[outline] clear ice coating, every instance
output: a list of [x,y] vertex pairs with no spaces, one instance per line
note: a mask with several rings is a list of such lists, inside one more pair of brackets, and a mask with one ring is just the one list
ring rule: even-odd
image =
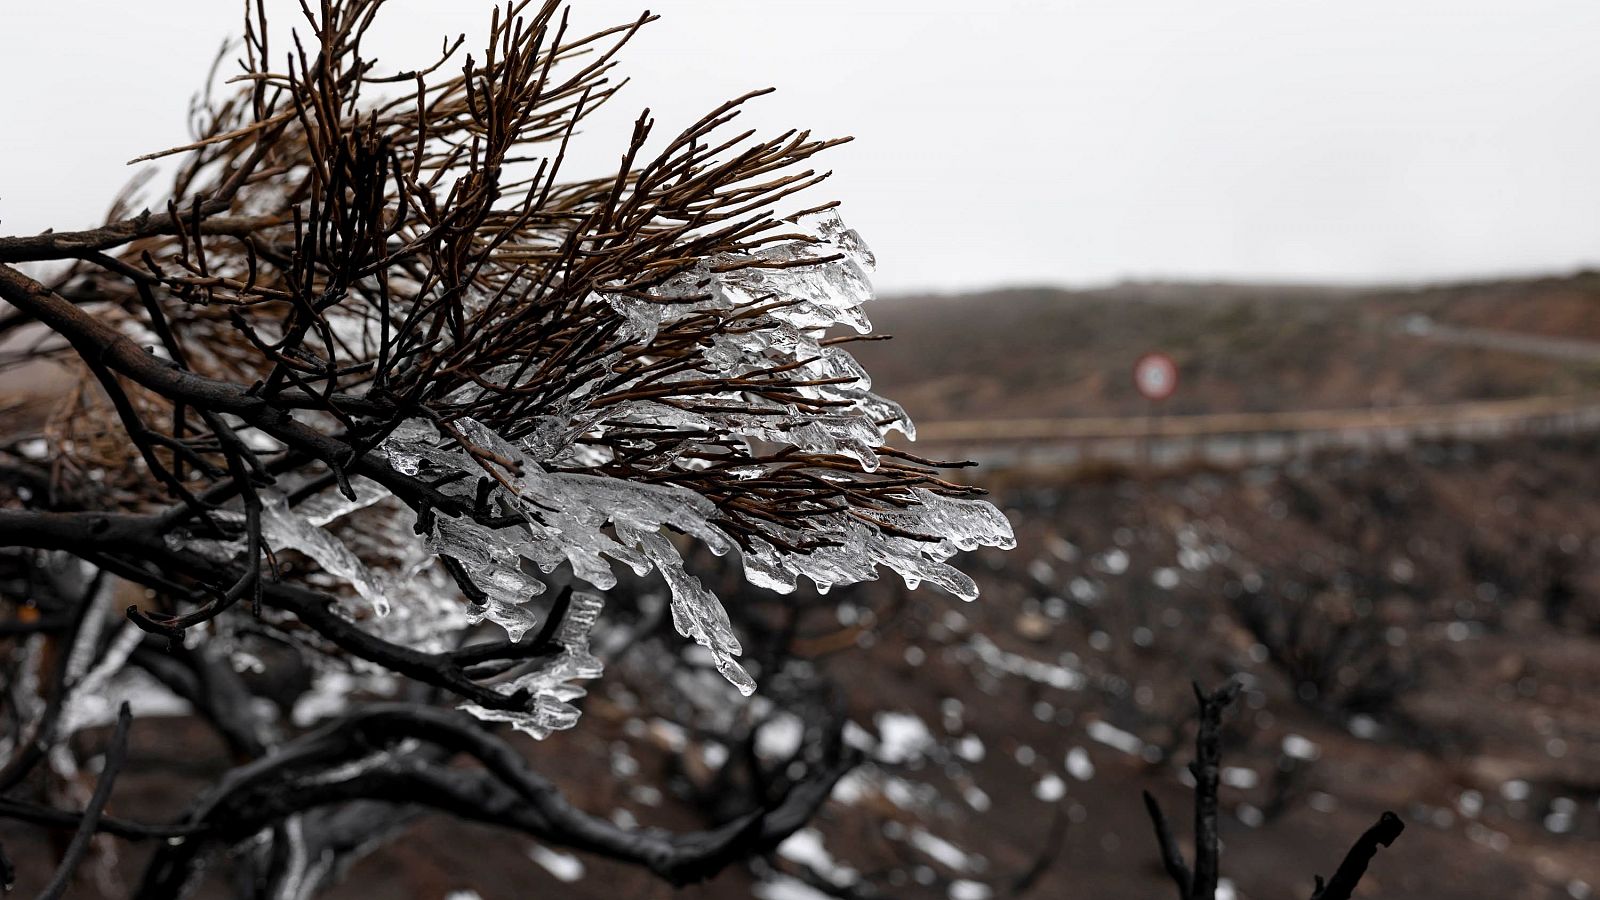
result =
[[530,671],[495,686],[497,692],[508,696],[519,691],[527,691],[531,699],[526,710],[488,709],[470,702],[460,707],[485,721],[502,721],[540,740],[557,730],[572,728],[579,716],[579,710],[570,703],[585,694],[585,690],[571,682],[598,678],[602,672],[602,664],[589,650],[589,636],[603,606],[602,596],[582,591],[573,593],[570,605],[553,636],[554,643],[562,649],[557,655],[538,664]]
[[[262,536],[270,546],[277,550],[296,550],[311,558],[326,572],[346,581],[381,615],[389,614],[390,602],[386,592],[366,566],[345,544],[303,512],[290,509],[287,496],[275,490],[262,493]],[[352,503],[344,511],[330,517],[328,521],[359,507]]]
[[[739,662],[741,645],[721,601],[685,568],[683,553],[666,531],[700,542],[719,555],[738,552],[747,580],[756,587],[787,594],[805,577],[821,589],[876,579],[881,566],[897,572],[911,588],[927,581],[969,601],[977,596],[976,584],[946,561],[961,550],[1015,546],[1010,523],[990,504],[910,487],[885,509],[830,512],[807,516],[798,527],[770,524],[766,539],[745,534],[743,547],[715,524],[716,508],[709,499],[685,487],[612,478],[597,472],[611,452],[579,438],[639,426],[794,446],[801,451],[850,457],[867,473],[880,467],[878,450],[893,429],[915,439],[914,427],[900,405],[870,392],[870,377],[847,351],[824,343],[827,329],[844,326],[866,334],[871,326],[861,307],[871,298],[872,253],[831,209],[795,221],[802,236],[736,257],[712,258],[653,289],[651,297],[599,293],[589,298],[622,318],[619,342],[602,366],[606,376],[626,348],[648,346],[666,325],[687,316],[738,313],[742,328],[719,331],[702,346],[699,366],[658,380],[748,379],[779,371],[804,383],[787,400],[737,391],[696,395],[692,410],[644,398],[590,408],[581,390],[518,428],[515,442],[470,417],[453,420],[452,428],[481,454],[476,455],[424,417],[405,421],[378,449],[396,471],[425,475],[449,496],[472,497],[484,482],[499,519],[516,524],[492,530],[467,518],[436,515],[424,542],[429,553],[455,561],[485,602],[467,612],[468,621],[492,620],[517,641],[540,622],[528,601],[547,589],[540,577],[565,563],[576,578],[601,591],[616,586],[616,561],[642,576],[654,570],[666,584],[676,631],[706,648],[718,672],[747,696],[756,684]],[[583,694],[572,682],[599,676],[600,664],[588,651],[588,633],[600,611],[600,597],[580,591],[557,632],[561,655],[496,687],[507,695],[526,689],[531,699],[523,711],[465,707],[481,718],[503,721],[539,738],[572,725],[579,714],[570,701]],[[378,607],[390,594],[421,602],[420,592],[378,582],[321,526],[370,502],[361,484],[356,501],[320,496],[293,512],[271,507],[273,539],[301,550]],[[757,462],[733,473],[736,478],[760,478],[766,470]],[[495,382],[517,377],[512,366],[488,376]],[[608,384],[611,393],[625,394],[632,381]],[[804,553],[781,548],[819,542],[824,544]],[[476,387],[450,399],[470,403]]]
[[714,595],[695,577],[684,571],[681,557],[670,541],[655,531],[637,531],[627,526],[619,526],[654,564],[668,584],[671,595],[671,613],[675,628],[682,635],[693,639],[711,652],[718,671],[744,695],[748,696],[755,691],[756,683],[735,660],[742,650],[724,608]]
[[[324,572],[346,582],[382,617],[391,611],[390,592],[380,577],[325,526],[351,513],[383,501],[390,495],[381,485],[368,479],[358,478],[351,482],[357,499],[351,500],[336,491],[325,491],[311,497],[291,510],[287,494],[272,488],[259,490],[262,538],[271,550],[299,552],[312,559]],[[169,534],[166,541],[220,561],[232,559],[246,550],[244,538],[223,542]],[[241,526],[245,518],[236,512],[217,512],[213,516]]]
[[[530,600],[548,590],[541,577],[565,563],[576,578],[601,591],[616,586],[615,561],[641,576],[655,570],[669,589],[672,621],[678,633],[706,648],[717,671],[746,696],[756,683],[739,662],[741,645],[721,601],[685,568],[683,554],[665,530],[702,543],[716,555],[738,552],[747,581],[759,588],[787,594],[805,577],[819,589],[877,579],[879,566],[897,572],[911,589],[927,581],[969,601],[978,595],[974,581],[946,562],[960,550],[1015,546],[1010,525],[993,505],[910,487],[888,508],[807,515],[801,528],[769,523],[766,538],[746,534],[742,546],[716,525],[713,501],[684,487],[619,479],[588,471],[611,460],[607,451],[578,440],[585,435],[646,427],[788,445],[806,452],[850,457],[867,473],[880,467],[878,451],[892,429],[915,439],[914,427],[900,405],[870,392],[871,378],[846,350],[823,343],[827,329],[843,325],[865,334],[871,327],[861,308],[872,296],[869,278],[875,260],[860,239],[830,209],[795,222],[803,237],[743,255],[707,260],[655,289],[655,300],[609,293],[591,297],[623,318],[619,342],[596,375],[607,376],[626,347],[649,345],[667,323],[708,312],[737,313],[743,327],[719,331],[701,349],[700,365],[661,380],[747,379],[778,370],[803,383],[785,400],[737,391],[696,395],[693,410],[644,398],[590,409],[583,389],[519,426],[517,442],[468,417],[451,423],[461,438],[499,462],[485,464],[427,418],[405,420],[378,449],[400,473],[426,475],[445,495],[474,498],[483,482],[503,527],[492,529],[466,517],[435,514],[421,544],[407,539],[416,518],[375,481],[353,479],[354,500],[329,487],[290,506],[287,493],[262,491],[263,536],[273,549],[299,551],[369,604],[379,617],[360,623],[389,640],[438,651],[467,626],[491,620],[516,642],[542,623]],[[577,681],[598,677],[602,668],[587,646],[602,604],[599,595],[578,591],[554,636],[561,653],[495,686],[507,696],[526,690],[530,703],[517,711],[464,706],[480,718],[501,721],[540,738],[576,722]],[[461,606],[436,559],[452,559],[479,602]],[[193,551],[224,560],[244,551],[243,540],[224,543],[189,538],[184,544]],[[384,515],[367,529],[338,529],[339,519],[388,500]],[[768,474],[762,463],[732,471],[735,478],[752,479]],[[387,564],[371,569],[340,535],[370,557],[383,556]],[[520,366],[489,372],[490,381],[514,378]],[[804,554],[780,548],[818,543]],[[633,383],[625,380],[607,389],[622,394]],[[451,401],[476,400],[473,387]]]

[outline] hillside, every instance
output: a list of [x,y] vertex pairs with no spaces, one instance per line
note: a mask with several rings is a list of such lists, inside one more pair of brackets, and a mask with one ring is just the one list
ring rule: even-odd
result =
[[1600,339],[1600,275],[1584,274],[1572,277],[1407,289],[1360,289],[1189,284],[1130,284],[1101,290],[1011,289],[974,295],[890,297],[875,304],[873,322],[897,340],[859,345],[855,351],[882,393],[900,400],[916,420],[1146,414],[1149,405],[1134,392],[1127,372],[1139,353],[1164,350],[1180,363],[1180,391],[1162,407],[1168,413],[1334,409],[1486,399],[1577,391],[1600,384],[1600,365],[1451,343],[1412,333],[1404,326],[1416,315],[1442,324],[1562,337]]

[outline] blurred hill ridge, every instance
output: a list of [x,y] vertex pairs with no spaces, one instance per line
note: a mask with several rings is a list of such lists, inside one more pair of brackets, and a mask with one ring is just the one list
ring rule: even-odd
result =
[[872,309],[874,324],[897,339],[860,345],[854,352],[874,378],[874,389],[901,402],[918,421],[1069,416],[1145,416],[1150,405],[1134,391],[1128,372],[1138,354],[1161,349],[1180,364],[1180,389],[1161,409],[1168,414],[1365,408],[1578,393],[1600,386],[1600,356],[1546,354],[1459,340],[1459,329],[1561,339],[1600,342],[1600,273],[1585,271],[1573,275],[1410,287],[1322,287],[1301,285],[1135,282],[1099,289],[1013,288],[967,294],[885,296]]

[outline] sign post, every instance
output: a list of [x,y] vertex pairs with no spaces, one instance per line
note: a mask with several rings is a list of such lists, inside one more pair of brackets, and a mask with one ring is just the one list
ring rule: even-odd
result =
[[1147,432],[1142,455],[1145,469],[1153,468],[1156,431],[1156,419],[1160,402],[1172,396],[1178,385],[1178,371],[1176,363],[1169,355],[1159,352],[1149,352],[1140,356],[1135,362],[1132,373],[1135,387],[1148,403]]

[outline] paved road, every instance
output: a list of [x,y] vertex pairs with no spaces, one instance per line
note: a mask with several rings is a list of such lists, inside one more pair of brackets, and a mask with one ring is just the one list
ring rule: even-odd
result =
[[1600,430],[1600,394],[1371,409],[1214,414],[1149,418],[1084,418],[949,421],[920,424],[917,452],[932,455],[960,455],[996,468],[1057,468],[1098,461],[1111,461],[1165,468],[1198,462],[1222,465],[1244,465],[1280,462],[1322,449],[1402,449],[1420,442],[1442,440],[1490,440],[1525,434],[1568,434]]
[[[1235,413],[1145,418],[1100,417],[929,422],[919,426],[919,450],[963,455],[993,467],[1067,467],[1093,461],[1111,461],[1164,468],[1199,462],[1233,465],[1280,462],[1324,448],[1401,449],[1430,439],[1487,440],[1519,435],[1600,431],[1600,394],[1551,396],[1378,409],[1306,410],[1266,413]],[[1600,363],[1600,342],[1450,325],[1417,314],[1394,322],[1395,331],[1431,341],[1576,362]]]
[[1401,319],[1394,327],[1400,333],[1435,342],[1474,347],[1566,361],[1600,363],[1600,341],[1458,326],[1441,323],[1420,314]]

